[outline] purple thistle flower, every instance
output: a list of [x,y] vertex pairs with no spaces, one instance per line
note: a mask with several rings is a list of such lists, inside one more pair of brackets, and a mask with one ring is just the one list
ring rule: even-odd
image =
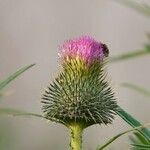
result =
[[83,36],[78,38],[69,40],[65,42],[60,48],[59,55],[62,61],[61,70],[53,82],[49,84],[49,85],[42,97],[43,108],[44,117],[49,120],[62,124],[69,128],[70,132],[70,149],[74,150],[78,150],[82,149],[82,133],[84,129],[92,125],[97,124],[108,124],[112,123],[115,114],[118,107],[114,94],[106,78],[105,67],[105,59],[108,55],[109,51],[106,45],[99,42],[88,36]]
[[96,41],[92,38],[87,36],[83,36],[76,39],[68,40],[60,47],[60,51],[59,55],[62,61],[61,70],[55,79],[48,87],[43,96],[43,101],[42,99],[43,107],[43,111],[46,118],[52,121],[58,122],[64,124],[72,130],[72,125],[78,126],[83,129],[94,124],[107,124],[112,123],[116,109],[118,109],[114,95],[114,94],[106,79],[105,64],[105,59],[108,55],[109,51],[106,45]]
[[98,42],[92,38],[88,36],[81,36],[81,37],[74,39],[63,42],[65,43],[58,49],[60,50],[59,55],[60,58],[65,61],[68,61],[72,59],[79,59],[85,63],[87,64],[91,64],[93,61],[98,60],[103,60],[104,57],[108,56],[108,50],[106,45],[101,43],[102,42]]

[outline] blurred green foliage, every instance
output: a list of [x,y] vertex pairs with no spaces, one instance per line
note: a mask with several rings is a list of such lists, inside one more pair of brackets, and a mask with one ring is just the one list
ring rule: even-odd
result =
[[138,93],[144,95],[142,96],[150,97],[150,91],[138,85],[137,85],[130,83],[121,83],[120,85],[123,87],[128,88],[132,90],[137,92]]
[[33,64],[26,66],[20,69],[5,79],[0,81],[0,91],[5,87],[12,81],[15,79],[24,72],[35,65],[36,64]]
[[[134,132],[134,136],[130,136],[131,145],[131,149],[134,150],[149,150],[150,148],[150,131],[148,128],[144,128],[136,131],[138,131],[139,132]],[[131,59],[140,57],[148,54],[149,56],[150,52],[150,34],[147,34],[148,39],[148,43],[140,50],[135,50],[135,51],[124,54],[117,56],[115,56],[110,59],[110,63],[114,63]],[[149,5],[142,3],[137,2],[139,1],[127,0],[116,0],[119,2],[128,6],[145,15],[149,17],[150,17],[150,6],[147,6]],[[120,111],[119,109],[118,112],[116,112],[120,117],[135,129],[137,128],[135,127],[142,125],[141,123],[128,113],[120,107]],[[131,83],[123,83],[122,86],[124,86],[136,91],[143,94],[147,96],[150,94],[148,90],[140,87]],[[110,144],[125,133],[125,134],[129,132],[126,132],[119,134],[113,138],[101,147],[103,148],[109,145]],[[97,149],[100,150],[102,149]]]
[[[117,139],[122,136],[128,133],[132,132],[136,130],[137,130],[141,131],[139,129],[145,128],[146,126],[150,126],[150,124],[146,124],[148,125],[136,127],[132,129],[122,132],[113,137],[109,140],[103,145],[102,146],[98,146],[96,150],[102,150],[108,146],[108,145],[112,143]],[[144,140],[147,142],[145,139]]]
[[144,1],[130,0],[115,0],[118,2],[128,6],[129,7],[139,12],[140,13],[141,13],[145,16],[150,17],[150,6],[143,2]]
[[[6,150],[10,149],[9,150],[13,149],[13,147],[14,135],[12,135],[12,130],[11,130],[12,128],[10,124],[5,120],[4,121],[1,117],[0,119],[0,150]],[[15,79],[24,72],[33,66],[35,65],[33,64],[31,65],[29,65],[22,68],[17,71],[5,79],[1,81],[0,82],[0,99],[2,99],[3,93],[2,95],[2,90],[12,81]],[[0,115],[3,114],[10,113],[11,115],[14,114],[19,113],[19,114],[22,112],[14,109],[6,108],[0,108]]]
[[144,45],[143,49],[139,50],[134,50],[134,51],[123,54],[122,54],[118,56],[111,57],[109,62],[111,63],[115,63],[131,59],[134,59],[142,56],[149,55],[150,55],[150,34],[147,34],[148,42]]

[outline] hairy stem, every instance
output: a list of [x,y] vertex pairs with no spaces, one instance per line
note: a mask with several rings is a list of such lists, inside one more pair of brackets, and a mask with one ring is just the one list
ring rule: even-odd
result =
[[69,126],[70,132],[70,150],[81,150],[82,148],[82,135],[83,129],[82,125],[77,123],[74,123]]

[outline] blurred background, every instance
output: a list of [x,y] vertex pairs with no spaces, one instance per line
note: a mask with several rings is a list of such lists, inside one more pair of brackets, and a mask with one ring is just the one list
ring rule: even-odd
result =
[[[110,56],[113,56],[143,48],[143,46],[147,41],[146,33],[150,32],[150,19],[147,17],[126,6],[121,4],[114,0],[39,0],[0,0],[0,79],[2,79],[22,66],[27,64],[36,63],[36,65],[18,78],[13,82],[4,91],[4,97],[1,99],[0,106],[7,106],[31,112],[42,114],[40,101],[42,92],[48,84],[57,74],[59,66],[58,57],[58,47],[64,40],[85,35],[89,35],[102,42],[107,44],[110,50]],[[68,136],[68,131],[64,126],[49,122],[43,119],[31,117],[16,117],[0,116],[0,133],[3,134],[3,140],[0,142],[3,146],[2,150],[67,150],[69,141]],[[131,82],[150,89],[150,56],[144,56],[137,59],[132,59],[118,63],[113,63],[108,66],[108,75],[115,92],[119,105],[121,106],[130,113],[144,123],[150,122],[149,113],[150,115],[150,100],[139,94],[128,89],[120,87],[119,84],[123,82]],[[130,128],[121,118],[117,117],[116,118],[113,124],[108,126],[93,126],[84,132],[84,150],[93,150],[98,144],[102,144],[107,139],[120,132]],[[128,150],[128,140],[125,136],[116,141],[112,146],[111,150]],[[140,3],[144,2],[150,4],[150,0],[139,0]]]

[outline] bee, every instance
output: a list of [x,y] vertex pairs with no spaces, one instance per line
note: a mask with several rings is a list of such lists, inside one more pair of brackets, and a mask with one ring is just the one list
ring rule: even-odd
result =
[[109,50],[106,44],[102,44],[102,48],[104,56],[107,57],[109,56]]

